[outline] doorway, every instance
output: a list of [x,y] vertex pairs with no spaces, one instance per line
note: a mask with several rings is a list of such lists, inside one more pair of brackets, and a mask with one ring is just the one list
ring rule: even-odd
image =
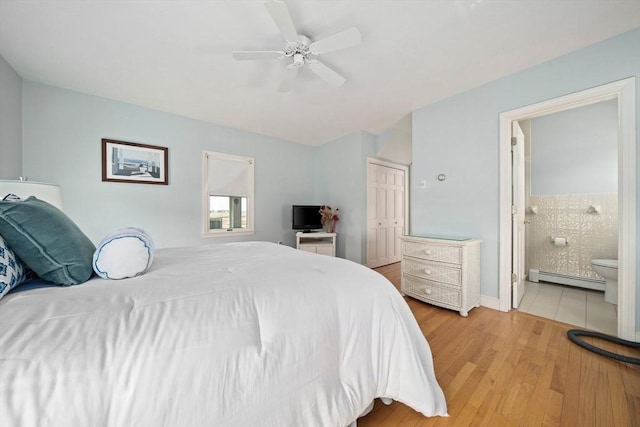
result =
[[525,120],[578,107],[613,99],[617,100],[618,110],[618,227],[618,258],[619,262],[618,283],[618,305],[617,336],[631,340],[635,339],[636,291],[635,287],[636,269],[636,251],[635,247],[636,229],[636,190],[635,111],[635,77],[598,87],[500,114],[500,271],[499,302],[501,311],[509,311],[512,307],[512,267],[514,255],[522,246],[514,238],[512,219],[513,206],[512,193],[513,169],[511,163],[511,150],[512,124],[517,121]]
[[[514,129],[518,128],[523,143],[514,147],[514,194],[523,193],[521,200],[515,203],[520,217],[514,217],[514,232],[522,227],[523,250],[514,250],[523,261],[525,267],[515,270],[523,272],[522,288],[526,288],[526,294],[515,292],[522,300],[513,302],[513,307],[524,312],[613,335],[617,334],[617,319],[616,306],[604,299],[605,280],[592,269],[592,259],[618,260],[618,205],[617,201],[618,181],[618,111],[617,98],[596,103],[515,122]],[[516,152],[523,158],[519,163],[515,161]],[[516,186],[516,178],[523,176]]]
[[408,223],[408,194],[407,187],[408,167],[371,158],[367,158],[367,238],[366,263],[367,267],[374,268],[401,261],[401,248],[400,239],[405,233],[405,228]]

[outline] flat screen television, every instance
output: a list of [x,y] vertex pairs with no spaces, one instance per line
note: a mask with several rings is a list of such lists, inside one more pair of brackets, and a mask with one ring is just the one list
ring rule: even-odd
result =
[[307,232],[323,228],[320,211],[321,205],[292,205],[292,229]]

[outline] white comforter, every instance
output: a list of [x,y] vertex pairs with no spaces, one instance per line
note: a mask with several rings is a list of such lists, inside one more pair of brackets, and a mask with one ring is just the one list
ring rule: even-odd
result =
[[446,414],[446,402],[434,375],[431,352],[410,310],[393,285],[377,273],[352,262],[262,242],[157,250],[155,263],[146,275],[114,282],[96,278],[80,286],[18,289],[0,300],[0,426],[145,426],[343,427],[354,421],[377,396],[399,400],[428,416]]

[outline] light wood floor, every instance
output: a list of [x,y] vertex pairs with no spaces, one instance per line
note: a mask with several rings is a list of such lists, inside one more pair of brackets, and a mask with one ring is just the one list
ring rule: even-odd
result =
[[[640,426],[640,366],[618,362],[578,347],[567,338],[566,331],[575,327],[554,321],[515,311],[505,313],[482,307],[471,310],[467,319],[455,312],[439,308],[405,297],[432,349],[437,378],[446,396],[450,417],[427,418],[397,401],[387,406],[376,400],[373,412],[357,421],[358,427],[425,426],[546,426],[613,427]],[[400,263],[375,269],[399,287],[400,279]],[[640,351],[604,342],[590,341],[608,350],[635,357],[640,357]]]

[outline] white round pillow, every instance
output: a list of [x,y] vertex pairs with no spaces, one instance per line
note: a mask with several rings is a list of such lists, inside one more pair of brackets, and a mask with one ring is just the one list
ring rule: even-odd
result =
[[98,246],[93,256],[93,269],[98,276],[107,279],[120,279],[132,277],[143,274],[152,265],[154,250],[154,245],[152,240],[148,234],[142,229],[133,227],[127,227],[119,230],[105,237]]

